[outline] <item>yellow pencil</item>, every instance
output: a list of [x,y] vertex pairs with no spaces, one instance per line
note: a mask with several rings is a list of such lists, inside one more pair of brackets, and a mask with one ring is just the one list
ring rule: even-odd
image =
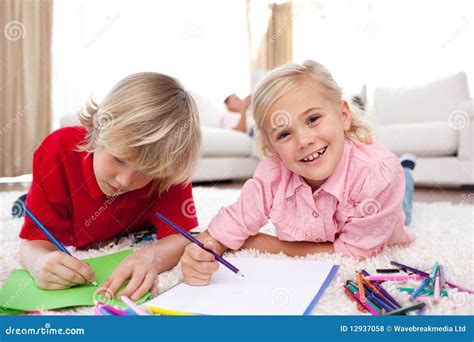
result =
[[145,306],[149,309],[148,310],[155,314],[170,316],[193,316],[194,314],[182,312],[175,311],[166,309],[149,306]]

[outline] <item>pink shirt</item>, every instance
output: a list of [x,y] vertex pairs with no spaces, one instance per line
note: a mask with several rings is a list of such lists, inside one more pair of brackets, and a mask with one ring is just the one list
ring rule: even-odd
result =
[[234,204],[221,209],[211,222],[208,228],[210,234],[224,245],[232,249],[239,249],[250,236],[256,235],[263,226],[271,219],[280,240],[291,241],[333,242],[335,251],[344,255],[359,258],[369,257],[378,254],[388,245],[409,243],[415,240],[415,234],[404,226],[404,215],[402,209],[402,202],[405,186],[404,174],[398,158],[383,146],[376,144],[366,145],[356,140],[346,139],[343,155],[339,164],[333,174],[313,193],[309,185],[298,175],[290,171],[277,156],[267,158],[260,163],[253,177],[244,184],[238,201]]

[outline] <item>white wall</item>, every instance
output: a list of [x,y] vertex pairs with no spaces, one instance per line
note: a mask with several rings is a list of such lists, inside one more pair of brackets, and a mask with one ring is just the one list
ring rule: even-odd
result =
[[374,1],[366,0],[358,1],[344,0],[332,1],[322,0],[318,1],[296,0],[294,4],[294,58],[297,63],[310,58],[325,65],[333,74],[337,82],[349,92],[356,91],[364,82],[369,86],[369,95],[374,87],[380,85],[405,85],[422,84],[443,76],[461,71],[466,71],[470,82],[471,97],[474,91],[474,13],[474,0],[454,0],[432,1],[424,0]]
[[230,0],[225,1],[207,0],[194,1],[190,0],[157,1],[141,0],[69,0],[55,2],[53,19],[53,104],[54,128],[58,128],[58,120],[62,115],[74,113],[81,107],[92,92],[100,99],[119,79],[133,73],[143,71],[155,71],[169,74],[178,78],[188,89],[222,101],[232,91],[245,96],[249,92],[250,80],[245,9],[245,0]]

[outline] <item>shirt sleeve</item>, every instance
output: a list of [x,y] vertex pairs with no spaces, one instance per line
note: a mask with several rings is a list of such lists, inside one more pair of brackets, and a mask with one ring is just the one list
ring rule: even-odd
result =
[[[61,157],[53,151],[56,149],[53,145],[56,143],[53,138],[47,138],[34,153],[33,158],[33,179],[28,192],[26,206],[50,232],[55,238],[65,245],[72,245],[74,237],[72,231],[71,213],[69,209],[65,187],[67,183],[65,172],[61,164]],[[49,240],[26,214],[24,222],[20,232],[19,237],[23,239],[34,240]]]
[[198,226],[198,222],[196,214],[196,210],[192,193],[192,187],[191,183],[186,185],[181,184],[171,187],[156,203],[151,213],[152,217],[152,222],[157,229],[157,237],[161,238],[178,233],[155,215],[157,210],[158,211],[180,227],[187,231],[188,231]]
[[401,209],[405,186],[405,181],[402,168],[397,158],[393,157],[382,161],[368,172],[360,190],[352,197],[355,203],[355,211],[354,215],[341,229],[338,237],[334,243],[335,251],[344,255],[354,257],[359,259],[373,256],[381,252],[387,244],[396,226],[403,225],[403,213]]
[[240,248],[249,237],[257,234],[262,226],[268,222],[269,214],[272,207],[274,194],[280,175],[280,170],[277,163],[272,158],[268,158],[260,163],[253,177],[244,184],[237,202],[227,207],[221,208],[218,213],[211,221],[209,225],[208,230],[211,236],[227,247],[235,250]]

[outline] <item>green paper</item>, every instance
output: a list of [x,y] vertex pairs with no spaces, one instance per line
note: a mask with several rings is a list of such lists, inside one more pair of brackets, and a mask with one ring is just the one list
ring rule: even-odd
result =
[[[104,294],[96,294],[97,289],[105,281],[124,258],[132,253],[133,249],[128,249],[120,252],[104,256],[84,260],[90,265],[95,272],[96,276],[96,280],[99,285],[85,284],[62,290],[45,290],[38,288],[30,274],[24,269],[13,270],[10,276],[4,285],[0,290],[0,314],[12,314],[27,311],[49,310],[77,306],[94,306],[94,300],[100,300],[110,305],[117,305],[123,307],[127,307],[124,303],[115,298],[111,300],[107,299]],[[150,293],[148,293],[136,302],[141,303],[149,299]],[[125,283],[121,289],[127,285]]]

